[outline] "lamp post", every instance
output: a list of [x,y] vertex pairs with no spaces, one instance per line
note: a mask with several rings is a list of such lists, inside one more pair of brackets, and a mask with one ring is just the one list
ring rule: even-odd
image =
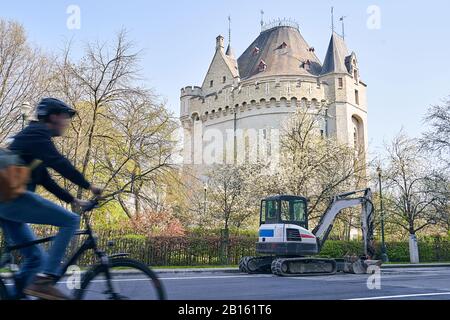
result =
[[20,109],[21,113],[22,124],[22,128],[23,130],[25,126],[32,108],[29,102],[23,102]]
[[207,196],[208,184],[206,183],[204,183],[204,217],[206,217],[206,213],[207,201]]
[[385,242],[385,238],[384,217],[383,199],[382,190],[382,171],[381,167],[378,167],[377,170],[379,181],[379,187],[380,201],[381,221],[382,244],[381,253],[381,257],[383,262],[389,262],[389,259],[387,253]]

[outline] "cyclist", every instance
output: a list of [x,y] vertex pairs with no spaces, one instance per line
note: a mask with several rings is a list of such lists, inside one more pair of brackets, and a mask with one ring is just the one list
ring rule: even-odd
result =
[[40,185],[66,203],[81,206],[86,204],[86,202],[75,198],[66,190],[60,187],[51,177],[47,168],[51,168],[65,178],[77,185],[92,192],[97,195],[101,194],[101,190],[89,183],[79,171],[62,155],[58,152],[52,140],[53,137],[62,136],[67,128],[72,118],[76,115],[76,111],[60,100],[51,98],[45,98],[37,105],[37,121],[33,121],[15,137],[8,149],[19,155],[27,166],[37,161],[41,162],[32,172],[27,192],[18,198],[10,202],[0,203],[0,223],[8,242],[17,245],[23,243],[34,241],[35,237],[28,224],[49,225],[59,227],[59,231],[47,255],[39,246],[35,246],[21,250],[24,260],[15,280],[17,298],[21,298],[24,294],[48,300],[65,300],[69,298],[55,287],[55,277],[60,274],[61,262],[64,257],[67,247],[80,224],[79,216],[43,198],[34,192],[37,186]]

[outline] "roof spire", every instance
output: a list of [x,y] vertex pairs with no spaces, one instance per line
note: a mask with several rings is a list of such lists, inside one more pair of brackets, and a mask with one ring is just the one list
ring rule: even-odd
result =
[[228,31],[228,44],[227,49],[225,54],[230,57],[230,58],[235,59],[234,51],[233,50],[231,46],[231,15],[229,15],[228,18],[228,24],[229,22]]
[[231,15],[229,15],[228,18],[228,32],[229,40],[228,38],[229,44],[230,46],[231,44]]
[[342,36],[345,41],[345,21],[344,21],[346,17],[347,16],[342,16],[340,19],[340,20],[342,23]]
[[334,7],[331,7],[331,24],[332,32],[336,31],[335,30],[334,21]]
[[263,31],[264,25],[264,16],[265,12],[262,10],[260,11],[261,15],[261,19],[260,23],[261,27],[261,32]]

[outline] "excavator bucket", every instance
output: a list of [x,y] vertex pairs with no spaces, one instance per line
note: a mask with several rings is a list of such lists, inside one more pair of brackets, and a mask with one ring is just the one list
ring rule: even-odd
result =
[[379,260],[370,260],[362,258],[357,259],[351,258],[346,258],[344,264],[344,272],[346,273],[357,274],[369,274],[373,273],[373,268],[370,267],[381,267],[383,261]]

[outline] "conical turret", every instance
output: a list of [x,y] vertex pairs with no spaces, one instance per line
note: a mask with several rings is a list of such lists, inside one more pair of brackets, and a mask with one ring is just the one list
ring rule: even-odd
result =
[[324,75],[330,73],[349,73],[346,63],[346,59],[349,55],[347,47],[343,38],[334,31],[331,38],[326,56],[324,61],[321,74]]

